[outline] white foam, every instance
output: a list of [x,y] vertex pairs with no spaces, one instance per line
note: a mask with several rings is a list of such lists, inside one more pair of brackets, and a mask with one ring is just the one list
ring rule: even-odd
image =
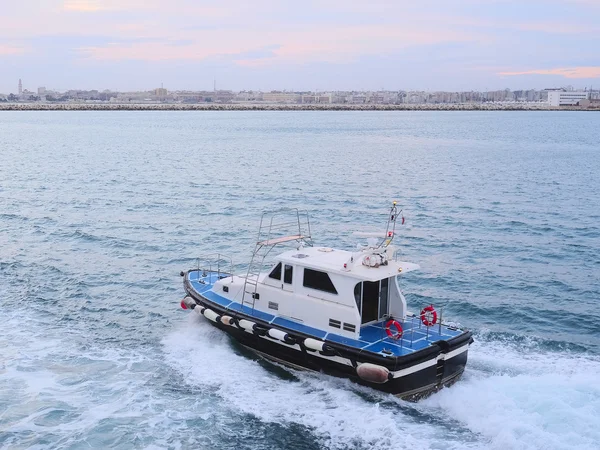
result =
[[[186,325],[176,330],[163,340],[167,361],[179,370],[191,385],[211,386],[215,391],[233,411],[250,414],[263,421],[285,425],[293,423],[310,428],[323,441],[323,445],[334,448],[346,448],[353,443],[369,447],[382,447],[420,449],[431,448],[432,442],[444,448],[465,448],[465,442],[449,442],[442,436],[436,436],[435,427],[428,423],[421,423],[409,414],[402,414],[403,408],[413,409],[411,405],[368,389],[361,388],[348,381],[306,372],[290,372],[297,378],[291,381],[263,368],[257,361],[235,353],[225,334],[192,315]],[[365,394],[376,400],[365,399]]]
[[444,390],[422,402],[423,406],[438,409],[448,416],[456,419],[488,441],[488,448],[508,449],[596,449],[600,440],[600,379],[597,375],[600,371],[600,360],[596,357],[566,353],[548,352],[531,342],[517,345],[507,342],[480,340],[470,349],[468,370],[463,380],[452,387]]
[[[9,407],[0,414],[1,429],[15,436],[2,445],[34,445],[38,442],[51,442],[66,446],[80,442],[83,436],[98,448],[108,445],[103,439],[123,439],[122,443],[136,436],[156,446],[195,445],[211,433],[210,427],[201,425],[202,421],[231,422],[231,416],[240,418],[242,427],[247,414],[267,423],[308,427],[323,448],[361,447],[365,448],[456,449],[468,448],[515,449],[593,449],[600,440],[600,359],[596,357],[562,351],[545,351],[533,340],[521,342],[484,335],[478,337],[470,352],[467,373],[458,384],[416,404],[407,403],[347,381],[313,373],[292,371],[284,372],[237,353],[227,336],[207,323],[205,319],[192,314],[162,340],[163,355],[151,347],[143,351],[89,345],[79,346],[73,336],[30,316],[4,314],[6,321],[0,341],[0,402]],[[165,370],[173,372],[178,384],[180,376],[188,384],[181,390],[162,389]],[[190,433],[189,420],[201,424]],[[20,441],[33,433],[39,441]],[[106,423],[116,426],[107,434]],[[56,419],[57,410],[66,414]]]
[[588,356],[543,352],[535,346],[529,348],[502,342],[478,342],[471,348],[469,367],[462,381],[416,404],[410,404],[356,385],[347,381],[312,373],[291,371],[296,379],[291,381],[265,368],[255,360],[236,354],[226,335],[195,316],[191,317],[163,340],[167,362],[179,371],[190,385],[210,386],[233,411],[250,414],[265,422],[303,425],[313,430],[325,446],[338,449],[353,446],[423,449],[429,448],[558,449],[592,449],[600,439],[600,387],[597,375],[600,371],[600,361]]
[[[200,417],[206,412],[201,402],[195,400],[190,406],[189,397],[174,398],[167,392],[158,391],[153,381],[160,363],[136,350],[93,346],[83,349],[77,345],[73,335],[60,329],[50,327],[32,314],[18,312],[11,315],[5,314],[5,327],[0,338],[0,403],[3,407],[0,413],[0,435],[6,433],[0,441],[0,446],[38,448],[81,446],[84,439],[93,447],[106,448],[115,440],[123,445],[130,445],[133,438],[138,435],[164,448],[176,446],[182,435],[186,435],[185,420]],[[170,409],[182,402],[186,404],[180,408]]]

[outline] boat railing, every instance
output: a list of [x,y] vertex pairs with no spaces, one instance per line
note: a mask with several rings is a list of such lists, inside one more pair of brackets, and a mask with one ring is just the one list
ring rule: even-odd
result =
[[242,305],[247,304],[253,311],[257,296],[257,290],[260,276],[265,267],[265,262],[272,249],[281,244],[296,242],[300,245],[312,246],[310,224],[308,212],[302,212],[295,208],[286,208],[262,213],[256,244],[247,270],[242,297]]
[[300,211],[296,208],[288,208],[264,212],[261,217],[257,241],[257,246],[273,246],[277,244],[294,241],[302,242],[308,245],[312,245],[310,223],[309,217],[307,211]]
[[[425,333],[425,340],[428,341],[431,339],[439,340],[443,333],[443,327],[453,330],[459,330],[461,329],[456,323],[444,320],[444,306],[434,306],[437,316],[434,324],[427,326],[422,318],[422,313],[425,308],[432,306],[431,303],[421,304],[417,312],[407,313],[404,323],[410,323],[410,329],[404,331],[401,337],[402,341],[411,348],[415,340],[420,338],[415,336],[415,331],[420,332],[418,334]],[[432,314],[425,317],[429,320],[432,320]]]
[[212,273],[216,272],[219,279],[229,277],[231,277],[231,282],[233,282],[234,269],[232,257],[219,253],[203,255],[196,258],[196,265],[198,272],[202,271],[204,277],[208,273]]
[[[445,320],[444,315],[447,304],[434,304],[431,302],[425,303],[421,302],[417,305],[419,313],[410,314],[419,320],[420,327],[427,328],[437,328],[439,334],[442,326],[451,328],[452,329],[458,329],[457,323]],[[432,320],[434,315],[433,312],[435,312],[435,324],[431,326],[427,327],[422,319],[423,312],[429,320]]]

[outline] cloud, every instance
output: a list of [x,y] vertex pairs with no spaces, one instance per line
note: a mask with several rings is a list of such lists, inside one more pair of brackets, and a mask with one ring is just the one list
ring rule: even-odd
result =
[[582,5],[590,7],[596,7],[596,8],[600,7],[600,2],[597,0],[565,0],[569,3],[579,4]]
[[[157,74],[173,72],[173,84],[188,70],[226,73],[233,81],[243,83],[250,76],[263,73],[264,87],[296,78],[314,87],[322,79],[338,80],[346,75],[348,86],[381,86],[379,79],[390,79],[386,85],[405,85],[411,78],[432,88],[472,83],[474,88],[522,82],[515,74],[544,74],[572,78],[598,76],[593,67],[598,66],[597,49],[600,44],[600,28],[593,13],[600,0],[458,0],[451,2],[444,0],[305,0],[300,7],[293,2],[276,0],[47,0],[5,1],[2,6],[3,20],[0,30],[0,59],[25,53],[28,58],[20,57],[40,79],[52,76],[59,81],[71,74],[73,80],[94,85],[98,83],[118,83],[130,79],[132,85],[139,82],[138,70],[155,70]],[[14,67],[15,73],[0,70],[0,85],[12,85],[16,72],[25,70]],[[47,64],[60,59],[61,64]]]
[[256,49],[250,44],[229,45],[221,43],[216,45],[202,44],[190,44],[185,41],[175,41],[170,43],[158,42],[145,42],[129,44],[113,43],[105,46],[83,47],[78,49],[85,59],[105,62],[112,61],[144,61],[155,62],[178,61],[200,61],[212,57],[235,55]]
[[68,11],[87,12],[96,12],[104,9],[100,1],[96,0],[66,0],[63,5],[64,9]]
[[482,38],[475,34],[445,30],[438,30],[426,29],[418,30],[407,27],[402,28],[390,26],[357,26],[353,27],[326,27],[308,32],[293,33],[287,36],[272,52],[271,56],[254,58],[246,58],[235,61],[238,65],[249,67],[259,67],[277,64],[303,64],[315,62],[350,63],[363,56],[374,55],[387,55],[395,53],[406,48],[448,43],[474,41]]
[[4,45],[0,44],[0,56],[4,56],[17,55],[25,53],[29,50],[28,49],[24,47],[15,46],[11,45]]
[[161,7],[160,1],[156,0],[63,0],[63,10],[69,12],[95,13],[100,12],[126,11],[147,10],[153,10]]
[[289,64],[303,64],[311,62],[351,62],[364,55],[382,55],[392,53],[404,48],[442,43],[474,41],[483,37],[464,32],[417,27],[375,26],[371,25],[359,26],[332,26],[291,27],[263,30],[252,28],[229,30],[200,30],[180,35],[186,39],[133,43],[114,43],[102,46],[88,46],[77,49],[87,58],[104,61],[139,60],[150,61],[201,60],[211,57],[238,56],[235,60],[237,65],[249,67],[264,66],[282,63]]
[[62,4],[62,9],[67,12],[95,13],[100,12],[138,12],[142,11],[158,13],[160,18],[171,17],[178,17],[180,21],[184,22],[191,17],[218,18],[225,18],[230,16],[234,16],[244,9],[249,9],[251,5],[222,5],[214,6],[203,4],[199,2],[180,0],[171,0],[171,2],[167,2],[163,0],[64,0]]
[[572,23],[556,21],[554,22],[548,21],[546,22],[517,23],[507,24],[507,28],[511,28],[524,31],[549,33],[556,34],[569,34],[573,35],[596,34],[600,34],[600,27],[596,26],[591,26],[580,23]]
[[513,72],[501,72],[497,75],[506,76],[533,75],[555,75],[562,76],[566,78],[579,79],[585,78],[587,79],[600,77],[600,66],[595,67],[580,67],[566,68],[544,69],[533,70]]

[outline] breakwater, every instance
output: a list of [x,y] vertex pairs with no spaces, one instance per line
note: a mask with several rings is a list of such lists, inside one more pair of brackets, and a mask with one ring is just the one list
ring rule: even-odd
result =
[[103,103],[0,103],[0,111],[82,111],[86,110],[97,111],[135,111],[139,110],[184,111],[194,110],[203,111],[231,111],[235,110],[246,111],[256,110],[263,111],[563,111],[567,110],[576,111],[600,111],[599,107],[589,108],[576,106],[566,107],[553,107],[547,104],[540,103],[506,104],[408,104],[389,105],[375,104],[269,104],[261,103],[228,103],[224,104],[214,103],[188,104],[125,103],[121,104]]

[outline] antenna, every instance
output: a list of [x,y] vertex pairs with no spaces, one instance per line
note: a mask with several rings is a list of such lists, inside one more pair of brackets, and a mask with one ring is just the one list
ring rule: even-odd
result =
[[378,249],[383,248],[387,248],[393,240],[395,236],[396,222],[399,215],[401,218],[401,224],[404,225],[404,217],[402,213],[404,211],[398,209],[396,200],[394,201],[389,212],[385,232],[357,232],[351,233],[355,236],[382,239],[374,248]]

